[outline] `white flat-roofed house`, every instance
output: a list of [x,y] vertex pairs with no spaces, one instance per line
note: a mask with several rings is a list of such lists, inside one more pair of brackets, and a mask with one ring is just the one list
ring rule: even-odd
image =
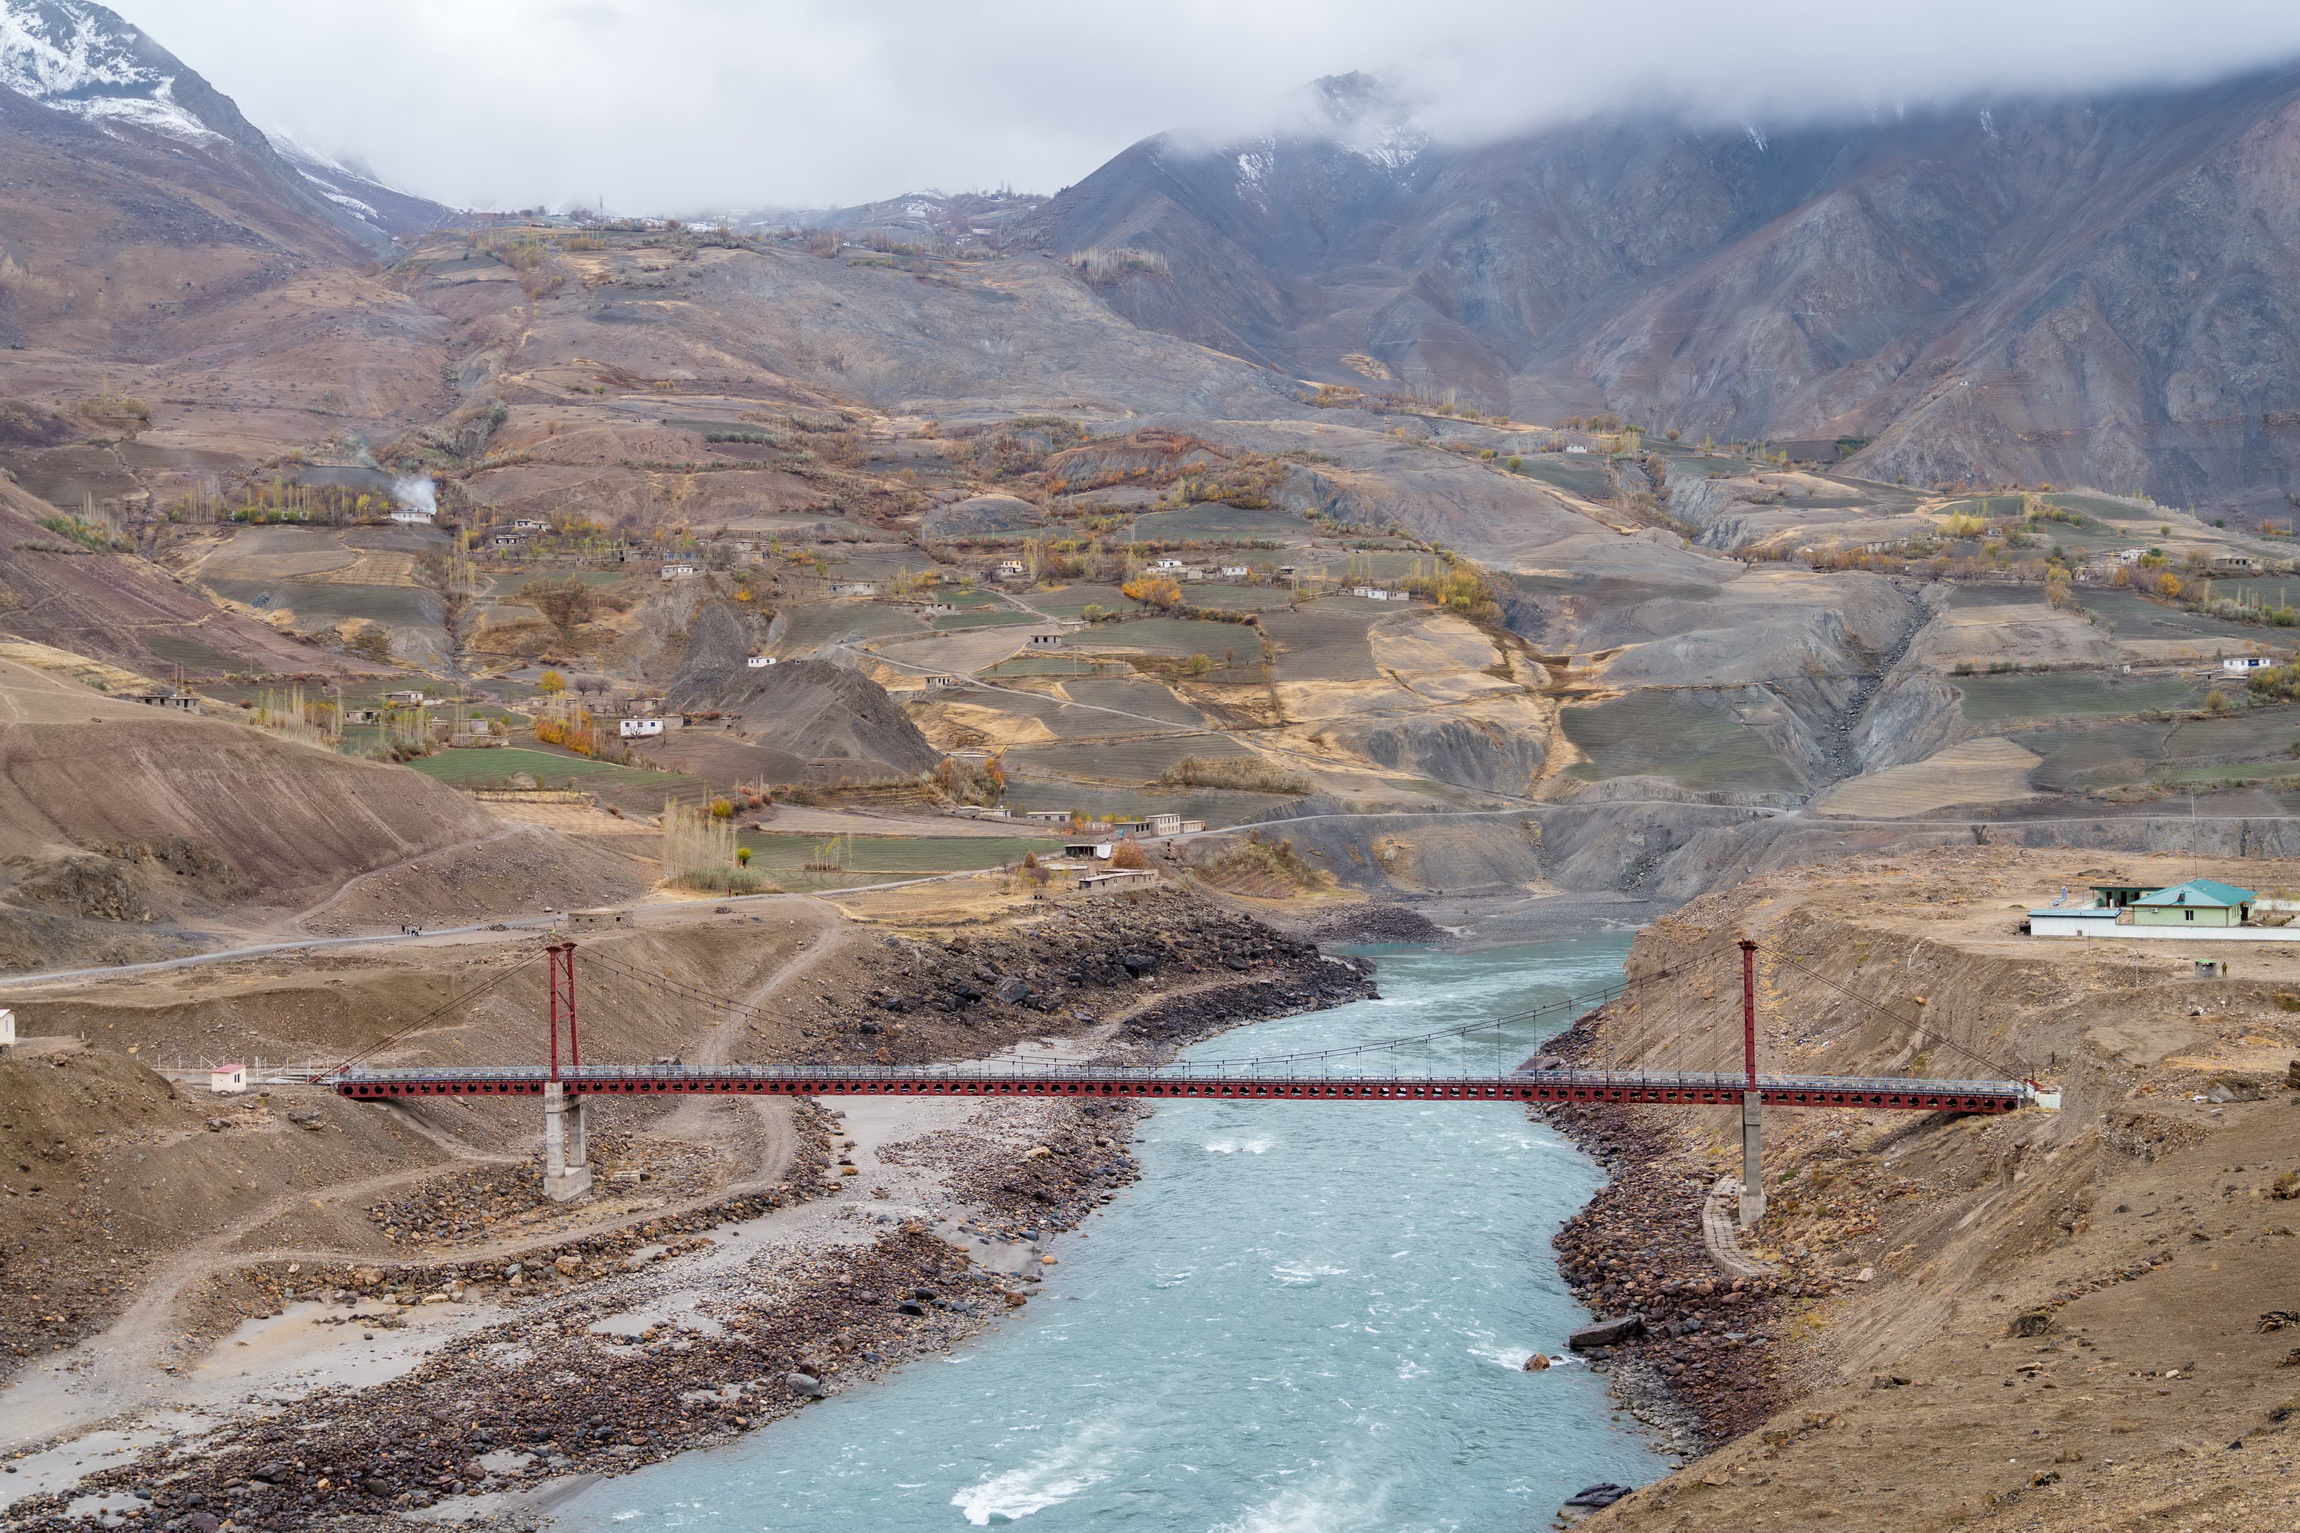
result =
[[666,726],[664,719],[657,717],[638,717],[634,718],[624,718],[618,721],[618,735],[623,738],[636,738],[657,737],[664,734]]
[[746,664],[748,668],[757,669],[771,667],[777,663],[776,657],[766,656],[752,656],[747,658]]
[[659,577],[662,581],[671,582],[699,578],[702,573],[701,565],[690,562],[681,561],[665,563],[660,566]]
[[2253,672],[2275,668],[2278,663],[2272,656],[2243,656],[2222,659],[2219,666],[2223,673],[2234,675],[2247,675]]
[[1221,567],[1220,572],[1221,577],[1226,580],[1237,580],[1249,578],[1251,574],[1251,568],[1247,566],[1230,565]]

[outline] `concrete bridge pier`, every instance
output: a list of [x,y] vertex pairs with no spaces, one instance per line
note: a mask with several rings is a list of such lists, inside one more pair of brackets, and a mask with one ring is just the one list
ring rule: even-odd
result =
[[587,1162],[586,1097],[568,1094],[562,1081],[550,1081],[544,1088],[545,1193],[554,1201],[571,1201],[590,1190],[593,1176]]
[[1738,1208],[1738,1223],[1744,1229],[1765,1217],[1762,1158],[1762,1094],[1754,1089],[1743,1092],[1742,1111],[1743,1166]]

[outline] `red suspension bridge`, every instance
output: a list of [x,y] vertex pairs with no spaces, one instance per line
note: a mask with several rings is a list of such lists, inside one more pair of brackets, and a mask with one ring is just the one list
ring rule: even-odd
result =
[[[1990,1114],[2013,1111],[2041,1099],[2034,1081],[1764,1074],[1757,1069],[1755,942],[1741,942],[1743,1070],[1729,1073],[1544,1067],[1541,1055],[1512,1070],[1491,1074],[1372,1074],[1348,1067],[1358,1060],[1548,1015],[1581,1016],[1625,994],[1627,982],[1507,1018],[1346,1049],[1143,1067],[1027,1063],[942,1066],[753,1064],[583,1064],[581,1057],[572,941],[549,947],[548,1060],[538,1064],[371,1066],[352,1061],[316,1077],[344,1097],[375,1101],[438,1097],[542,1097],[546,1113],[547,1184],[557,1196],[574,1197],[588,1186],[582,1102],[589,1097],[653,1095],[1036,1097],[1115,1099],[1335,1102],[1492,1102],[1741,1107],[1747,1183],[1755,1186],[1763,1106]],[[367,1051],[369,1057],[430,1019],[428,1015]],[[608,962],[609,970],[642,983],[665,983]],[[732,1006],[726,999],[691,991],[686,998]]]

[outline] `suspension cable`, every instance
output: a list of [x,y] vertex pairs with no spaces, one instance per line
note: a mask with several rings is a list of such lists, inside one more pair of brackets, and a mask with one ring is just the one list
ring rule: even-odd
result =
[[537,951],[476,989],[451,998],[402,1027],[317,1074],[314,1079],[340,1073],[383,1050],[452,1009],[477,1000],[538,961],[544,955]]
[[2024,1060],[2009,1064],[1974,1050],[1928,1028],[1922,1022],[1894,1010],[1884,1003],[1850,988],[1770,945],[1761,945],[1761,950],[1774,959],[1903,1025],[1927,1040],[1955,1051],[2012,1079],[2028,1079],[2034,1072]]

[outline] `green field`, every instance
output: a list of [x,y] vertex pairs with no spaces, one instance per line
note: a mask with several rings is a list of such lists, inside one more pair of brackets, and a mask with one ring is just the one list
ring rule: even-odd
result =
[[533,775],[540,787],[590,787],[602,775],[660,779],[670,775],[615,766],[572,755],[517,747],[448,749],[408,763],[413,769],[458,788],[504,783],[516,773]]
[[1619,776],[1660,776],[1699,791],[1801,792],[1802,782],[1753,729],[1741,724],[1729,708],[1707,696],[1679,691],[1645,690],[1606,702],[1568,706],[1561,719],[1567,737],[1591,759],[1569,769],[1574,776],[1589,782]]
[[2223,780],[2253,776],[2280,776],[2300,772],[2300,759],[2292,754],[2300,744],[2300,708],[2274,707],[2240,712],[2225,718],[2127,722],[2091,727],[2071,727],[2022,732],[2018,742],[2046,758],[2031,776],[2037,787],[2060,791],[2147,780]]
[[1019,859],[1029,851],[1043,856],[1058,849],[1048,837],[959,837],[943,838],[891,836],[815,837],[787,833],[743,831],[736,843],[753,851],[753,867],[767,869],[777,883],[793,886],[787,874],[796,873],[823,848],[836,849],[830,860],[842,861],[849,871],[876,875],[931,874],[991,867]]
[[1981,725],[2067,717],[2132,715],[2200,706],[2204,695],[2185,677],[2112,678],[2088,673],[2057,673],[2053,674],[1957,677],[1953,682],[1963,695],[1962,714],[1967,721]]

